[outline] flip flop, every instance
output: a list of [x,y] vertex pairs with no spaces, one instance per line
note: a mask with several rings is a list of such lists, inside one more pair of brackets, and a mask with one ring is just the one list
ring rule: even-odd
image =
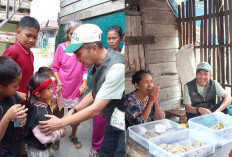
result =
[[[82,147],[82,143],[78,141],[78,138],[77,137],[73,138],[72,138],[69,136],[70,141],[72,142],[75,148],[81,148]],[[78,147],[77,144],[81,145]]]
[[91,148],[89,153],[89,157],[99,157],[99,151],[94,150]]

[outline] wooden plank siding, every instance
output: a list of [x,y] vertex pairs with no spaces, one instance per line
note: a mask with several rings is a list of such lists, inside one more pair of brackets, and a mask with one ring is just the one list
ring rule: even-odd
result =
[[108,0],[95,0],[97,1],[89,0],[67,0],[60,3],[61,7],[60,9],[59,20],[58,19],[59,24],[65,24],[69,22],[71,20],[76,19],[80,20],[94,17],[110,13],[118,11],[125,9],[125,0],[114,0],[116,1]]
[[62,13],[61,11],[60,13],[60,17],[62,17],[79,11],[82,10],[89,8],[91,8],[93,6],[99,5],[103,3],[109,2],[112,0],[93,0],[95,1],[91,0],[78,0],[80,1],[74,0],[68,0],[61,4]]
[[139,50],[145,55],[144,61],[146,62],[146,69],[150,70],[152,74],[154,83],[161,85],[160,98],[161,106],[162,110],[173,109],[180,107],[181,95],[181,90],[179,77],[177,73],[176,64],[176,57],[175,55],[178,50],[179,43],[178,40],[177,19],[169,7],[166,1],[162,0],[145,0],[147,1],[139,0],[140,8],[140,12],[128,15],[128,13],[132,11],[126,11],[125,24],[125,32],[126,36],[139,36],[142,32],[142,36],[155,36],[155,43],[142,43],[145,45],[127,45],[127,39],[126,42],[126,72],[127,70],[125,83],[126,89],[126,93],[132,92],[135,88],[131,83],[131,77],[134,72],[140,69],[145,69],[145,66],[142,67],[141,64],[137,64],[137,57],[139,57],[137,50],[139,46],[144,48]]
[[[126,71],[128,73],[137,71],[140,69],[145,69],[145,62],[144,49],[143,45],[139,44],[140,45],[127,45],[126,50],[126,66],[127,64]],[[127,37],[135,37],[142,36],[142,30],[141,21],[141,17],[139,16],[133,16],[127,15],[125,16],[126,21],[125,25],[125,33]]]
[[[232,31],[231,33],[232,27],[232,1],[230,0],[204,0],[204,14],[200,16],[195,16],[195,8],[196,0],[189,0],[183,3],[177,7],[179,7],[178,11],[181,16],[178,17],[178,22],[181,28],[178,28],[179,31],[182,31],[177,33],[182,35],[179,38],[179,47],[188,42],[194,45],[195,51],[195,55],[197,63],[200,61],[204,61],[209,63],[213,68],[213,79],[217,80],[224,88],[229,87],[232,94],[232,63],[231,65],[232,59]],[[197,29],[193,28],[193,32],[188,32],[187,29],[188,29],[187,25],[193,23],[193,27],[195,27],[196,20],[200,22],[200,40],[196,42],[196,30]],[[192,8],[193,17],[191,18],[188,16],[183,16],[185,11],[189,10]],[[189,36],[194,40],[185,40]],[[223,6],[221,3],[223,2]]]
[[[147,24],[172,24],[176,22],[176,18],[175,15],[174,17],[172,12],[168,12],[165,10],[142,10],[142,12],[147,16],[144,16],[144,22]],[[154,16],[155,15],[157,16]]]
[[176,64],[176,57],[175,55],[178,50],[179,43],[178,34],[177,19],[169,7],[166,1],[160,0],[148,0],[144,1],[140,1],[140,8],[143,13],[142,15],[144,18],[144,23],[145,35],[150,35],[155,36],[155,43],[151,44],[147,44],[147,50],[145,53],[148,57],[148,69],[152,72],[153,80],[155,84],[160,84],[161,88],[160,95],[160,101],[162,110],[174,109],[180,107],[181,94],[181,90],[179,77],[177,73]]

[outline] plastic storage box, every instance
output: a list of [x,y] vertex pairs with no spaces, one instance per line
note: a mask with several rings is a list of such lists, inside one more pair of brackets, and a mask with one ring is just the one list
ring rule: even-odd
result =
[[[129,131],[129,137],[130,137],[135,141],[139,143],[141,145],[148,149],[149,147],[148,140],[161,136],[166,136],[166,134],[180,130],[185,129],[187,129],[186,128],[179,124],[167,119],[161,119],[163,120],[159,120],[151,122],[141,124],[129,127],[128,129]],[[162,124],[165,125],[167,129],[166,128],[166,133],[158,134],[160,135],[152,138],[147,139],[144,137],[142,136],[144,135],[146,131],[151,131],[157,133],[155,130],[155,126],[158,124]]]
[[229,115],[232,116],[232,105],[229,105],[227,108]]
[[[215,151],[215,144],[210,140],[203,136],[199,136],[194,130],[192,130],[186,129],[182,130],[167,134],[164,136],[160,136],[156,138],[149,140],[149,152],[156,157],[205,157],[210,155],[214,153]],[[165,150],[158,145],[163,144],[168,144],[173,145],[177,144],[184,145],[188,142],[189,143],[194,143],[192,142],[196,140],[200,140],[204,145],[200,147],[194,148],[188,151],[184,152],[180,154],[173,154]]]
[[[208,138],[213,139],[216,144],[216,147],[218,147],[226,144],[230,142],[232,142],[232,117],[223,113],[219,112],[214,112],[214,113],[201,116],[189,119],[188,124],[189,122],[189,128],[194,130],[205,136],[208,136]],[[211,127],[220,124],[218,123],[222,122],[224,123],[226,127],[224,128],[219,130],[215,130],[209,127]]]

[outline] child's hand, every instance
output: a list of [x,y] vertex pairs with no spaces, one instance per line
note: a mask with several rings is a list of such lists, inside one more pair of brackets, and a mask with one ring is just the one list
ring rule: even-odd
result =
[[79,89],[79,90],[81,94],[85,93],[88,89],[87,82],[87,80],[83,80],[83,81]]
[[28,114],[24,113],[23,116],[24,119],[21,123],[20,127],[22,127],[26,124],[27,118],[26,119],[27,115]]
[[7,111],[5,115],[7,120],[10,121],[12,121],[16,119],[24,118],[25,115],[26,117],[26,113],[28,109],[26,108],[25,110],[25,105],[22,106],[21,104],[16,104],[14,105]]
[[17,91],[17,93],[21,101],[21,103],[25,103],[26,101],[26,93],[24,93]]
[[64,137],[66,134],[66,128],[62,128],[61,130],[62,132],[62,136],[60,137]]

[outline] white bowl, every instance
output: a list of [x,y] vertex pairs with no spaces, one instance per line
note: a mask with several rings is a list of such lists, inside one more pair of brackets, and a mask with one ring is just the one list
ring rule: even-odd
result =
[[167,127],[165,127],[167,126],[162,124],[159,124],[155,125],[155,131],[158,133],[162,133],[166,132]]

